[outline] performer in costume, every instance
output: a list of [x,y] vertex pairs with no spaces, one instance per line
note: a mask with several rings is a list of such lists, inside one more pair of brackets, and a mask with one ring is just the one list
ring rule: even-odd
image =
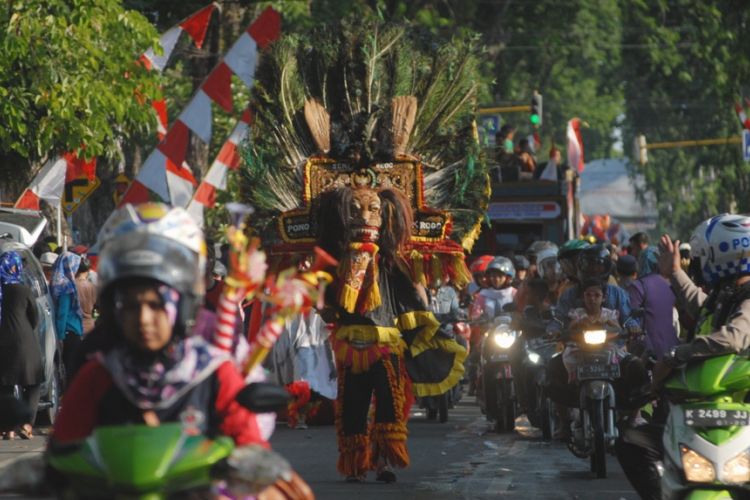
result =
[[[257,68],[252,107],[256,119],[245,155],[245,182],[241,187],[258,211],[252,221],[266,244],[272,266],[284,267],[320,246],[338,261],[321,313],[334,326],[332,337],[338,372],[336,420],[339,451],[338,470],[351,481],[363,481],[368,470],[377,470],[376,479],[390,483],[396,479],[391,468],[408,466],[406,393],[407,377],[417,396],[432,396],[444,393],[461,378],[466,350],[453,340],[435,336],[440,324],[427,309],[425,287],[447,277],[460,288],[471,280],[463,258],[477,236],[489,196],[489,181],[476,140],[472,106],[476,89],[478,61],[471,37],[430,43],[406,26],[383,25],[355,19],[280,40]],[[371,426],[367,418],[374,395],[375,406]]]
[[[327,315],[336,326],[332,341],[336,358],[339,386],[336,411],[336,425],[339,449],[338,470],[352,481],[362,481],[368,469],[376,468],[378,481],[393,482],[396,476],[390,467],[406,467],[410,463],[405,441],[407,436],[402,355],[406,345],[397,324],[402,314],[425,308],[410,277],[404,260],[400,255],[409,239],[413,222],[409,203],[399,191],[388,189],[377,191],[362,185],[335,189],[324,195],[319,212],[320,246],[341,262],[335,274],[339,277],[327,294]],[[368,414],[373,393],[375,397],[374,421],[368,433]],[[428,323],[428,327],[434,330],[435,323]],[[425,316],[427,321],[435,321],[432,317]]]

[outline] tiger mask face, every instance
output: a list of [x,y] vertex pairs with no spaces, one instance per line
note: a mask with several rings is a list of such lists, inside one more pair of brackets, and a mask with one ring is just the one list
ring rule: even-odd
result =
[[379,239],[380,231],[382,224],[382,204],[377,192],[368,188],[353,189],[350,207],[351,225],[351,234],[354,241],[361,242],[375,242]]

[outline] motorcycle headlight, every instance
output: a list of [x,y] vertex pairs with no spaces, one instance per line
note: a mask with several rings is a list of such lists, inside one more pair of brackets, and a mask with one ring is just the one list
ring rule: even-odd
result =
[[584,331],[584,343],[592,345],[596,345],[605,343],[607,336],[607,332],[604,330],[590,330],[588,331]]
[[503,349],[507,349],[511,347],[515,343],[516,339],[516,333],[512,331],[507,331],[509,332],[495,333],[493,337],[495,344],[499,347]]
[[528,359],[534,364],[539,364],[541,358],[539,354],[530,351],[528,354]]
[[723,469],[723,476],[725,481],[731,483],[744,483],[750,481],[750,452],[746,451],[737,455],[725,463]]
[[714,467],[712,463],[704,457],[686,446],[680,445],[682,463],[687,481],[705,483],[712,482],[716,479],[716,475]]

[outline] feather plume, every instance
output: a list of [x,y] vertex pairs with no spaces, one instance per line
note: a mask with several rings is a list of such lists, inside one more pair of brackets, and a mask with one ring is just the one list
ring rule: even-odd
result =
[[331,150],[330,139],[330,116],[324,107],[315,99],[308,98],[305,102],[304,109],[304,113],[305,119],[315,142],[321,152],[327,153]]
[[270,229],[281,212],[303,206],[304,167],[306,159],[321,152],[331,159],[359,166],[391,161],[399,154],[414,156],[423,162],[428,206],[451,212],[453,219],[453,238],[461,243],[470,233],[476,236],[476,226],[487,204],[489,183],[485,161],[472,134],[480,65],[478,36],[467,34],[444,40],[411,25],[388,24],[359,16],[344,19],[333,25],[319,26],[307,32],[287,35],[271,46],[259,63],[251,99],[256,120],[243,150],[244,161],[241,191],[258,210],[254,223]]
[[393,142],[394,155],[399,156],[405,154],[407,145],[413,129],[415,121],[417,109],[417,99],[413,96],[401,96],[393,98],[392,104]]

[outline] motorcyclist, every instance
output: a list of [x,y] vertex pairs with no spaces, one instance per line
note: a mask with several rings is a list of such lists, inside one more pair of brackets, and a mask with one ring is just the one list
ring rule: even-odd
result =
[[514,325],[523,332],[524,336],[528,338],[543,337],[546,333],[546,326],[551,318],[549,286],[545,280],[541,278],[536,278],[528,282],[528,303],[521,312],[521,314],[514,317]]
[[495,258],[491,255],[483,255],[478,257],[471,263],[469,268],[473,278],[473,281],[467,286],[467,292],[472,296],[479,292],[481,290],[489,286],[486,274],[487,265]]
[[[583,291],[580,284],[587,279],[596,279],[602,282],[606,283],[612,271],[613,265],[609,252],[603,244],[596,244],[581,250],[578,257],[576,272],[579,284],[566,290],[560,296],[555,314],[558,321],[550,323],[548,331],[552,333],[559,333],[563,327],[569,323],[568,313],[574,308],[583,307]],[[619,320],[622,327],[634,331],[638,329],[638,321],[632,318],[628,294],[616,285],[606,284],[603,307],[618,311]]]
[[[564,338],[572,338],[574,334],[579,333],[591,328],[601,328],[611,331],[619,331],[622,322],[618,319],[619,314],[616,309],[606,307],[604,303],[604,296],[608,286],[599,278],[586,278],[580,286],[582,293],[582,306],[569,311],[569,324]],[[550,393],[553,400],[558,403],[568,407],[576,407],[578,403],[578,396],[574,386],[567,383],[569,379],[568,375],[578,347],[574,344],[567,347],[562,356],[555,358],[550,361],[549,367],[551,375],[550,385],[551,389]],[[632,408],[629,404],[630,395],[636,391],[640,391],[648,381],[646,371],[640,359],[628,355],[621,345],[618,349],[622,375],[614,384],[617,397],[618,407]]]
[[52,436],[52,443],[64,443],[84,439],[98,426],[131,423],[156,425],[160,422],[178,422],[186,411],[200,414],[201,430],[210,435],[219,433],[232,437],[239,446],[252,443],[269,446],[261,437],[254,415],[233,399],[245,383],[231,359],[220,353],[198,336],[191,336],[191,329],[204,292],[205,245],[201,231],[183,209],[150,203],[137,206],[127,205],[112,214],[100,233],[99,278],[99,301],[102,319],[113,334],[112,347],[86,363],[77,374],[65,394],[65,403],[56,420]]
[[[526,283],[527,295],[527,305],[518,313],[513,315],[512,323],[512,329],[522,332],[524,339],[530,340],[542,337],[546,334],[546,326],[551,319],[548,283],[543,279],[539,277],[530,280]],[[533,376],[533,372],[527,372],[523,367],[524,357],[518,355],[523,353],[519,351],[512,354],[513,373],[518,374],[516,379],[519,402],[523,413],[527,413],[534,403],[535,389],[533,379],[529,378]]]
[[470,271],[474,279],[466,289],[468,295],[465,299],[463,303],[468,309],[471,322],[470,348],[466,362],[467,368],[467,377],[469,381],[468,395],[473,396],[476,391],[476,378],[480,353],[478,347],[481,342],[481,338],[485,331],[484,323],[482,319],[484,315],[484,298],[480,296],[480,292],[490,286],[486,273],[488,265],[494,260],[494,256],[490,255],[483,255],[476,258],[470,265]]
[[560,287],[563,281],[563,276],[561,267],[558,258],[558,249],[550,247],[544,249],[537,254],[537,263],[539,276],[547,283],[549,297],[548,300],[553,304],[557,303],[560,292]]
[[[708,296],[691,280],[681,266],[680,241],[674,241],[666,234],[661,237],[659,264],[662,271],[668,270],[673,290],[689,314],[700,319],[687,343],[674,347],[665,358],[654,366],[654,384],[657,389],[675,368],[688,362],[721,354],[746,352],[750,346],[750,263],[747,258],[750,234],[750,216],[722,214],[704,221],[696,227],[690,239],[691,257],[699,263],[703,278],[710,289]],[[617,457],[629,480],[642,498],[651,499],[661,498],[660,481],[657,465],[663,454],[662,435],[664,422],[656,422],[649,425],[625,431],[617,444]]]
[[512,284],[517,289],[526,281],[527,275],[528,270],[530,266],[530,262],[525,256],[521,255],[514,255],[512,260],[516,273],[515,277]]
[[588,242],[578,239],[572,239],[563,244],[560,248],[558,254],[558,259],[565,282],[560,284],[559,291],[559,296],[568,289],[574,287],[578,283],[577,268],[577,259],[582,250],[584,250],[591,246]]
[[557,245],[551,241],[543,240],[538,240],[531,244],[526,251],[526,256],[530,264],[527,275],[529,279],[538,277],[537,258],[537,254],[544,249],[551,248],[558,249]]
[[[607,283],[613,267],[609,252],[604,245],[598,244],[582,247],[577,243],[578,256],[576,266],[576,285],[565,290],[561,295],[555,310],[555,321],[551,321],[547,326],[547,334],[555,336],[566,332],[571,319],[569,313],[575,309],[585,307],[583,282],[595,282],[601,284],[603,293],[601,307],[616,311],[619,326],[636,333],[639,329],[638,321],[631,317],[628,293],[618,287]],[[548,368],[550,376],[551,398],[557,403],[561,419],[560,438],[567,439],[569,414],[560,407],[574,408],[578,403],[575,387],[567,383],[567,371],[564,366],[562,356],[558,356],[549,361]],[[644,371],[637,367],[632,372],[634,376],[622,378],[633,380],[633,384],[627,383],[627,393],[643,383]],[[623,402],[622,396],[626,396],[621,389],[619,401]]]
[[512,286],[512,282],[515,275],[515,269],[511,260],[508,257],[498,256],[489,264],[486,271],[490,287],[479,292],[479,296],[483,303],[483,319],[491,321],[502,312],[505,305],[513,303],[517,290]]

